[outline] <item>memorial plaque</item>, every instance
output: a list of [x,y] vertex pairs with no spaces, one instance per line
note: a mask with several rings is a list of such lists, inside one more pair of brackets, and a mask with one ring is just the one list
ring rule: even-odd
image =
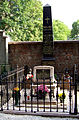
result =
[[41,69],[37,69],[36,72],[36,78],[41,79],[45,79],[43,78],[47,79],[50,78],[50,69],[44,69],[46,70]]
[[50,79],[51,77],[51,81],[54,81],[54,67],[53,66],[49,66],[45,65],[46,66],[35,66],[33,72],[34,77],[33,78],[34,83],[37,82],[37,77],[39,81],[42,82],[43,82],[44,77],[46,81],[50,81],[49,77]]
[[53,35],[52,24],[52,20],[51,9],[51,5],[50,7],[47,3],[47,5],[43,7],[43,60],[52,60],[53,59],[52,55],[53,57]]

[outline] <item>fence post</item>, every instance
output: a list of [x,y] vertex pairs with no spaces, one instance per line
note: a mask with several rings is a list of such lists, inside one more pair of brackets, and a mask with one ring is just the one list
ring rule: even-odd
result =
[[71,114],[71,76],[70,78],[70,83],[69,81],[70,87],[69,97],[70,107],[69,113]]
[[7,102],[7,110],[9,110],[9,103],[8,105],[9,99],[9,95],[8,91],[9,93],[8,88],[8,79],[6,77],[6,86],[7,84],[6,90]]
[[78,76],[76,68],[76,63],[74,66],[74,78],[75,88],[74,88],[75,100],[74,113],[75,114],[77,114],[77,82]]
[[18,74],[18,70],[19,66],[17,64],[17,68],[16,79],[16,86],[18,86],[18,79],[19,81],[18,77],[19,79]]
[[1,73],[1,64],[0,66],[0,75]]
[[64,90],[64,83],[65,85],[64,80],[65,78],[63,76],[63,113],[64,111],[64,99],[65,95]]
[[51,77],[50,80],[50,113],[51,111],[51,101],[52,97],[51,90]]
[[2,78],[1,80],[1,111],[3,111],[3,95],[2,84]]
[[30,81],[31,87],[31,112],[33,112],[33,93],[32,82],[32,77],[31,79],[31,83]]
[[38,77],[37,79],[37,113],[39,110],[39,101],[38,96],[39,98],[38,93]]
[[57,91],[56,95],[57,103],[57,113],[58,111],[58,90],[59,78],[57,76]]

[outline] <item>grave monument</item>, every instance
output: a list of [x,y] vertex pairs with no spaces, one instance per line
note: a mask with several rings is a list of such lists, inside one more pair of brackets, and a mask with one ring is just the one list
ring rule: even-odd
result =
[[[54,77],[54,69],[53,65],[51,65],[49,64],[48,66],[47,62],[52,61],[54,60],[53,55],[53,37],[52,22],[51,7],[50,5],[46,4],[43,8],[43,52],[42,65],[38,66],[35,66],[33,72],[34,70],[33,76],[34,74],[34,83],[37,79],[37,78],[42,81],[44,79],[42,78],[49,79],[49,81],[51,80],[48,78],[51,78],[54,83],[55,78]],[[44,63],[45,62],[47,63]]]
[[54,76],[54,68],[52,64],[51,65],[49,61],[53,61],[54,60],[53,55],[53,37],[52,22],[51,7],[52,6],[49,6],[48,4],[44,6],[43,9],[43,52],[42,65],[38,66],[35,66],[33,72],[34,77],[33,79],[34,85],[32,87],[35,89],[37,85],[37,78],[39,83],[40,81],[42,85],[44,81],[45,78],[46,86],[49,87],[50,87],[49,82],[50,84],[50,79],[51,77],[52,85],[51,83],[51,88],[53,92],[53,94],[56,92],[54,92],[56,88],[56,84],[54,84],[55,79]]
[[53,61],[54,60],[53,55],[53,35],[52,22],[51,8],[51,6],[47,4],[43,7],[43,57],[42,61]]

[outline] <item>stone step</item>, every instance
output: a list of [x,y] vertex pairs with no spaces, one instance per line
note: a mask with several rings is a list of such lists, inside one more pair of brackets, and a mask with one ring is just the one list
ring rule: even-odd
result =
[[[31,102],[32,101],[28,100],[27,99],[26,104],[31,104],[36,105],[34,104],[38,105],[36,104],[40,105],[44,105],[44,101],[42,100],[38,101],[38,102],[35,100]],[[51,101],[51,105],[57,105],[57,101]],[[45,105],[50,105],[50,101],[46,100],[45,103]],[[58,102],[58,105],[62,105],[63,107],[63,103]],[[66,102],[65,104],[64,102],[64,106],[67,106]],[[25,101],[23,101],[22,104],[25,104]]]
[[[50,104],[49,106],[47,105],[43,106],[45,105],[38,105],[38,109],[50,109]],[[30,107],[34,108],[37,108],[37,103],[36,105],[32,105],[32,106],[27,104],[26,107],[27,108],[32,108]],[[51,109],[57,109],[57,105],[51,105]],[[15,107],[20,107],[20,108],[25,107],[25,104],[20,104],[20,106],[19,105]],[[58,105],[58,109],[63,109],[63,105]],[[67,108],[68,107],[64,106],[64,110],[67,110]]]
[[[35,101],[32,101],[32,105],[33,104],[38,104],[36,103],[40,104],[44,104],[44,101],[42,100],[38,101],[39,102]],[[51,101],[52,106],[53,105],[56,105],[57,102],[55,101]],[[28,101],[27,99],[26,104],[31,104],[31,101],[29,99]],[[50,101],[45,101],[45,104],[48,105],[50,104]],[[25,102],[26,101],[23,101],[23,105]]]

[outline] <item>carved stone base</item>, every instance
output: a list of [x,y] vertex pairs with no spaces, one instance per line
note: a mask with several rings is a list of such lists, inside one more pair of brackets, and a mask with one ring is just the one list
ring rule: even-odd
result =
[[55,61],[54,60],[48,61],[50,60],[42,60],[42,65],[53,66],[55,66]]

